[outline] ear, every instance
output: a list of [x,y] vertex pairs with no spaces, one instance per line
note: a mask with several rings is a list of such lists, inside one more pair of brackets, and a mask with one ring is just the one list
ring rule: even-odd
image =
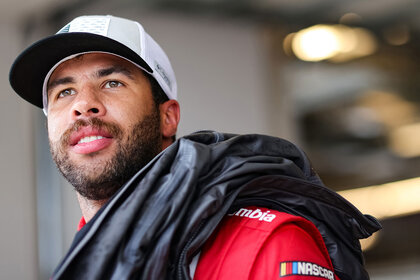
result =
[[170,141],[169,145],[172,141],[172,137],[175,136],[180,118],[180,108],[179,103],[175,100],[169,100],[164,103],[159,105],[160,110],[161,126],[161,131],[163,139],[163,141],[170,140]]

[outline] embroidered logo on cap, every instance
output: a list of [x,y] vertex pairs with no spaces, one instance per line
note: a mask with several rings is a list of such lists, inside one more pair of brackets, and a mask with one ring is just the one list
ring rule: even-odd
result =
[[170,88],[172,88],[171,82],[166,73],[164,70],[164,68],[159,64],[155,61],[155,69],[160,75],[165,82],[168,86]]
[[324,278],[322,279],[334,280],[334,275],[333,271],[321,266],[314,263],[309,262],[293,261],[285,262],[280,263],[280,273],[279,277],[283,277],[295,275],[306,276],[314,276]]

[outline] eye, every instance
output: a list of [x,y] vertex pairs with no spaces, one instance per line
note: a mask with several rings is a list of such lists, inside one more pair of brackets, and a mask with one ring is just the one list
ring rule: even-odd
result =
[[73,95],[76,94],[75,90],[73,89],[66,89],[62,91],[61,91],[58,96],[60,98]]
[[119,87],[123,85],[121,82],[117,81],[109,81],[105,84],[105,88],[114,88]]

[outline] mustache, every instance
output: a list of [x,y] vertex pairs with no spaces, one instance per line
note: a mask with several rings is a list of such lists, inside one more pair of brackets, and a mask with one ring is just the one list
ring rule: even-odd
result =
[[118,124],[106,122],[98,118],[91,118],[89,119],[81,119],[74,122],[71,127],[66,130],[60,138],[59,142],[62,147],[66,145],[69,145],[70,139],[71,134],[78,131],[80,128],[85,127],[91,127],[95,129],[102,130],[104,130],[109,133],[115,138],[120,138],[122,134],[122,130]]

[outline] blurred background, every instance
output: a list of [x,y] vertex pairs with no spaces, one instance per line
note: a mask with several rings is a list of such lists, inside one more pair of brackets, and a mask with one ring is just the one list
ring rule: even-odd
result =
[[257,1],[243,0],[75,0],[71,1],[43,0],[20,1],[0,0],[0,79],[2,86],[0,98],[1,143],[0,148],[1,193],[0,200],[0,279],[47,279],[69,246],[81,215],[74,192],[57,172],[50,158],[45,129],[45,118],[40,110],[33,108],[14,93],[8,84],[8,71],[13,60],[26,46],[43,37],[54,33],[74,17],[83,14],[111,14],[138,20],[166,51],[177,74],[181,107],[181,122],[178,136],[202,129],[212,129],[225,132],[270,134],[292,140],[306,151],[325,184],[339,192],[359,207],[362,212],[374,215],[380,219],[385,229],[363,243],[367,267],[372,279],[419,279],[420,269],[420,4],[418,0],[261,0]]

